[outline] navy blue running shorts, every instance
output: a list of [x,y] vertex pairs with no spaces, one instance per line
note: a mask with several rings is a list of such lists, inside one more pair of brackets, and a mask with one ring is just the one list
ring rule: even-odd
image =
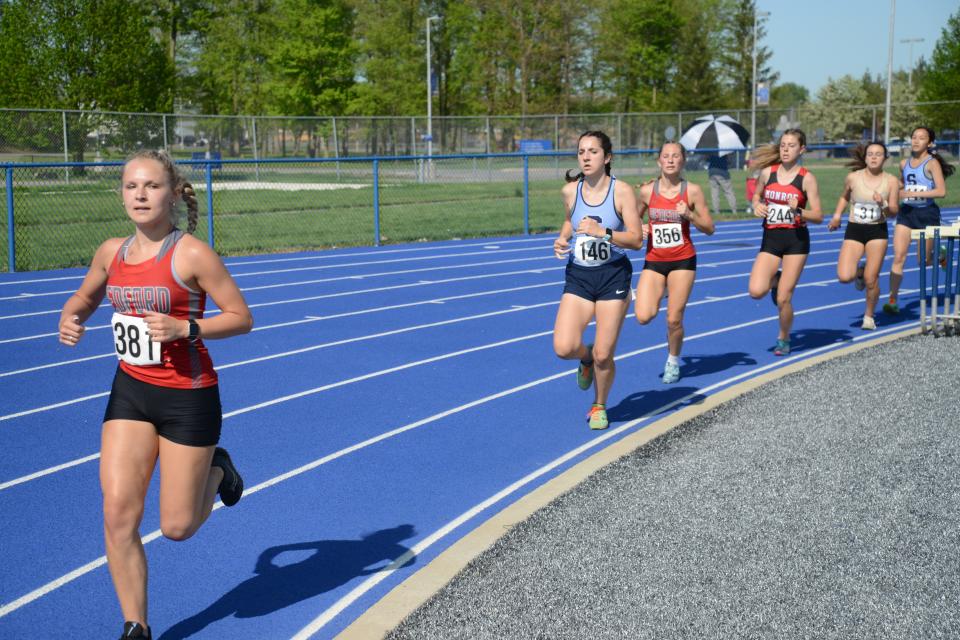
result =
[[568,262],[565,272],[566,280],[563,293],[569,293],[593,302],[601,300],[620,300],[629,299],[631,292],[631,281],[633,273],[632,265],[628,257],[624,256],[610,263],[595,267],[585,267]]
[[923,229],[927,226],[939,226],[941,223],[941,214],[939,206],[935,203],[934,204],[917,207],[907,204],[902,204],[896,219],[896,224],[906,226],[911,229]]
[[162,387],[135,379],[118,367],[103,420],[130,420],[146,422],[153,424],[159,436],[182,445],[203,447],[216,445],[220,437],[222,421],[222,412],[218,385],[196,389],[185,389]]
[[764,229],[760,252],[765,252],[780,257],[785,255],[810,254],[810,237],[809,230],[805,227]]

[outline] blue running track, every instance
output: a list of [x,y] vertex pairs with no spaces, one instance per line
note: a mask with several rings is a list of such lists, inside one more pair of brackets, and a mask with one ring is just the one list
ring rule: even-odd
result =
[[[160,537],[156,481],[149,494],[142,529],[150,566],[150,621],[156,638],[221,637],[252,639],[334,636],[381,597],[482,521],[597,450],[665,415],[752,376],[812,355],[918,324],[916,256],[908,260],[899,317],[878,316],[877,332],[860,331],[864,294],[836,282],[835,266],[843,234],[812,225],[813,250],[796,293],[792,356],[772,356],[778,318],[769,298],[753,301],[746,293],[748,273],[759,245],[760,223],[753,220],[721,223],[712,238],[695,233],[700,268],[686,316],[682,379],[666,386],[659,379],[666,353],[664,310],[652,324],[641,328],[628,316],[618,349],[618,370],[608,412],[612,425],[607,432],[590,432],[583,418],[593,396],[576,388],[574,364],[554,357],[551,333],[562,288],[563,264],[552,256],[552,236],[529,236],[226,259],[254,314],[257,326],[251,335],[208,343],[220,376],[225,418],[222,440],[246,478],[247,491],[238,506],[216,510],[195,538],[178,544]],[[86,337],[75,350],[60,345],[55,334],[61,305],[79,284],[84,271],[0,273],[0,638],[31,638],[51,628],[69,638],[112,637],[122,622],[103,554],[98,467],[100,423],[116,361],[105,306],[89,320]],[[643,266],[642,252],[633,252],[636,273]],[[888,257],[880,285],[886,293]]]

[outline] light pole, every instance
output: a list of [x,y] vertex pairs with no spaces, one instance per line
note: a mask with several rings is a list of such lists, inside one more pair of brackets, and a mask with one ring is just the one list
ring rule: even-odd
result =
[[752,141],[752,146],[755,150],[757,146],[757,140],[755,132],[756,128],[757,78],[757,37],[759,18],[770,16],[770,12],[755,11],[754,14],[752,59],[753,63],[752,78],[751,118],[751,126],[750,133]]
[[898,42],[905,44],[909,44],[909,61],[908,74],[908,87],[912,88],[913,53],[913,44],[924,42],[925,38],[911,38],[909,39],[902,39]]
[[426,138],[428,159],[432,154],[432,86],[431,77],[432,73],[431,50],[431,42],[430,29],[431,21],[439,20],[440,16],[434,15],[426,18],[426,77],[427,99],[427,129]]
[[891,100],[892,69],[893,61],[894,33],[895,15],[896,0],[891,0],[889,20],[888,53],[887,85],[886,89],[885,112],[884,135],[884,144],[889,146],[890,132]]

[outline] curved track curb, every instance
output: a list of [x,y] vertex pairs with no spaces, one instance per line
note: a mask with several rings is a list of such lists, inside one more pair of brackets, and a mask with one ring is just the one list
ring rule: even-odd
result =
[[338,640],[366,640],[383,637],[441,589],[471,562],[515,526],[560,496],[574,488],[596,472],[692,419],[769,382],[827,361],[921,332],[915,327],[806,358],[739,383],[706,397],[701,403],[685,407],[636,431],[592,455],[498,512],[448,548],[409,578],[397,586],[366,611],[337,636]]

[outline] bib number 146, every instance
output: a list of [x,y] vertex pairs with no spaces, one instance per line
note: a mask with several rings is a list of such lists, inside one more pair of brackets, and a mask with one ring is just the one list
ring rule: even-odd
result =
[[144,318],[117,313],[114,313],[110,323],[113,331],[115,351],[119,359],[129,364],[139,366],[158,365],[161,361],[161,345],[151,340],[148,334],[148,327]]
[[606,262],[610,257],[610,247],[608,243],[600,239],[588,236],[578,236],[576,244],[576,253],[580,261],[588,263],[593,262]]

